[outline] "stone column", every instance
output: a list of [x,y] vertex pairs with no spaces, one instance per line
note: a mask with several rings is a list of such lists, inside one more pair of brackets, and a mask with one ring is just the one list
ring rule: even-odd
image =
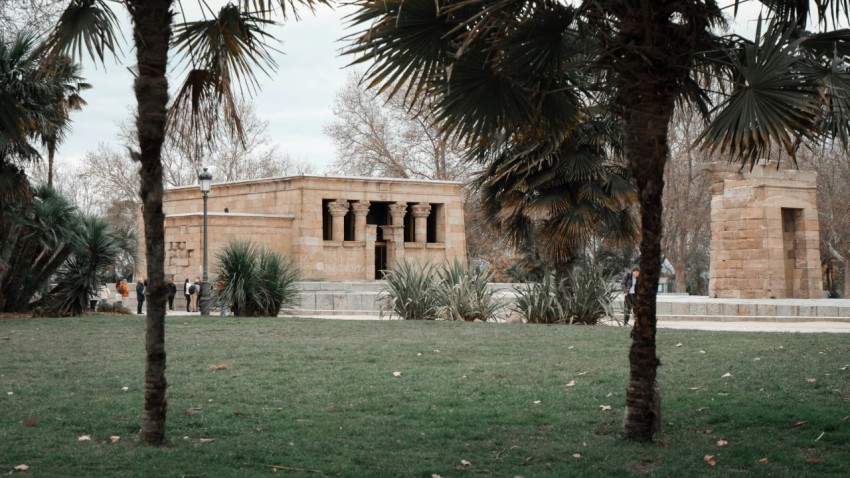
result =
[[[391,260],[388,266],[391,267],[403,260],[405,250],[404,243],[404,218],[408,204],[402,202],[389,205],[390,214],[392,219],[392,225],[388,226],[383,226],[384,234],[384,238],[390,242],[389,246],[388,255]],[[387,234],[389,232],[392,234]]]
[[375,265],[375,244],[377,236],[377,225],[371,224],[372,225],[366,224],[364,228],[364,238],[365,246],[364,265],[365,275],[364,280],[374,280],[376,276]]
[[332,240],[336,242],[342,242],[344,239],[344,218],[349,210],[349,203],[343,199],[338,199],[328,204],[328,209],[332,217]]
[[431,211],[431,204],[422,202],[412,206],[412,213],[414,217],[414,224],[415,242],[419,243],[423,243],[427,242],[427,219]]
[[354,240],[361,242],[366,241],[366,221],[370,206],[370,201],[361,201],[352,204],[353,211],[355,216],[355,223]]

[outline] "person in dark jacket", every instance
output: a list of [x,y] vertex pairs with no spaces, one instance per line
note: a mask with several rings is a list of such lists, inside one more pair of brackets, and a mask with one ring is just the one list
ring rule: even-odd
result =
[[168,278],[166,286],[167,298],[168,306],[170,311],[173,311],[173,304],[177,291],[177,287],[174,283],[172,278]]
[[190,313],[191,303],[191,295],[190,291],[191,283],[190,283],[188,278],[187,277],[184,283],[184,296],[186,300],[186,311]]
[[146,289],[144,281],[140,279],[137,283],[136,287],[137,299],[137,313],[142,314],[143,305],[145,300],[145,295]]
[[635,266],[632,270],[623,277],[621,284],[624,294],[624,325],[628,326],[631,314],[636,302],[636,287],[639,279],[640,271],[639,267]]

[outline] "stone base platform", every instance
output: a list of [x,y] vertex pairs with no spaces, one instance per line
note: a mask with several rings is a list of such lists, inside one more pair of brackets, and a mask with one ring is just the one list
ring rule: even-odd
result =
[[[799,322],[850,322],[850,299],[717,299],[704,296],[694,296],[675,294],[659,294],[657,300],[657,313],[659,322],[680,321],[734,322],[758,321],[788,323]],[[379,312],[376,302],[379,292],[386,285],[381,281],[341,282],[300,282],[299,305],[283,313],[287,315],[310,316],[378,316]],[[512,294],[514,284],[493,284],[508,299]],[[622,299],[615,304],[615,316],[622,319]]]

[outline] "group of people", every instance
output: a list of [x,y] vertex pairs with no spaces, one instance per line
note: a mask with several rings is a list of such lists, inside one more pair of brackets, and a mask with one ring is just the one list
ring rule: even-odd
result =
[[[193,283],[187,278],[184,283],[184,295],[186,299],[186,312],[197,312],[201,290],[200,278],[196,278]],[[136,283],[137,307],[137,313],[142,314],[143,305],[148,295],[146,280],[140,279]],[[177,287],[172,277],[168,277],[166,284],[166,293],[168,306],[168,310],[173,311],[174,299],[177,294]],[[121,280],[116,283],[115,289],[120,301],[125,301],[129,298],[130,292],[130,288],[125,280]]]

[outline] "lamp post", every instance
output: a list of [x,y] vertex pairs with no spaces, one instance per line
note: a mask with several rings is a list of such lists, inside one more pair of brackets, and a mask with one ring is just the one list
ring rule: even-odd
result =
[[200,302],[200,310],[202,316],[209,316],[210,311],[209,306],[209,299],[210,289],[208,285],[208,218],[207,214],[208,210],[207,204],[208,200],[208,194],[211,188],[212,175],[206,168],[205,167],[198,177],[200,188],[203,195],[203,267],[202,280],[199,294]]

